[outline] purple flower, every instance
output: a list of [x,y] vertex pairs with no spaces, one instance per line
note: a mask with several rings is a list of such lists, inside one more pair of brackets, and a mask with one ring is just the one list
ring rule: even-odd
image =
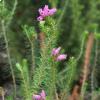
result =
[[49,16],[53,15],[57,10],[56,8],[52,8],[54,9],[50,9],[48,13]]
[[43,10],[46,11],[50,10],[49,9],[48,5],[45,5]]
[[56,60],[59,61],[65,60],[67,57],[67,55],[65,54],[60,54],[57,58]]
[[44,9],[43,9],[45,16],[45,17],[49,15],[49,12],[50,8],[49,10],[48,5],[45,5]]
[[43,100],[45,100],[46,96],[45,91],[43,89],[41,93],[40,92],[40,96],[41,96]]
[[61,47],[57,47],[59,48],[53,48],[52,52],[52,56],[54,56],[58,55],[61,49]]
[[43,91],[39,94],[41,95],[33,95],[33,100],[46,100],[46,95],[44,90],[41,90]]
[[53,15],[57,10],[56,8],[49,9],[48,5],[45,5],[43,9],[41,8],[38,10],[40,15],[37,19],[38,21],[42,21],[45,17]]
[[45,13],[41,8],[38,10],[41,17],[45,17]]
[[39,95],[33,95],[33,100],[41,100],[41,96]]
[[42,21],[43,19],[42,15],[41,17],[40,15],[37,19],[38,21]]
[[57,47],[59,48],[53,48],[52,52],[51,53],[52,57],[53,56],[54,61],[61,61],[66,59],[67,57],[67,55],[65,54],[60,54],[61,47]]

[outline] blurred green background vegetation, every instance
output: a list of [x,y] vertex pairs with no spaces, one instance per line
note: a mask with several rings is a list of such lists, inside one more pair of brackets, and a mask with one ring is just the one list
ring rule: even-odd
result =
[[[9,29],[7,29],[7,35],[10,49],[11,55],[13,62],[16,62],[17,59],[19,63],[21,59],[22,58],[29,57],[29,61],[30,59],[30,47],[27,41],[28,41],[26,37],[23,36],[24,33],[23,32],[22,26],[24,25],[35,26],[37,33],[38,31],[38,36],[40,32],[38,25],[38,21],[36,20],[38,15],[38,9],[46,4],[50,6],[51,7],[56,7],[58,11],[54,18],[56,20],[59,32],[59,35],[57,43],[58,47],[60,45],[65,51],[68,55],[68,57],[73,56],[78,57],[80,52],[81,52],[81,47],[84,33],[82,32],[87,31],[94,33],[96,28],[97,33],[100,34],[99,32],[100,22],[100,0],[18,0],[18,2],[17,7],[13,16],[13,18],[11,21]],[[95,69],[94,68],[95,72],[96,86],[98,88],[100,85],[100,81],[99,83],[100,77],[99,78],[100,71],[99,73],[100,59],[100,49],[99,44],[100,46],[100,40],[96,40],[94,43],[93,49],[92,52],[91,64],[89,65],[93,65],[95,62],[95,56],[96,52],[98,54],[96,58],[97,59]],[[7,75],[7,69],[9,70],[7,63],[5,64],[6,68],[8,69],[2,68],[1,67],[0,74],[0,78],[1,82],[3,78],[4,81],[8,76],[9,78],[9,71]],[[4,49],[2,49],[5,45],[2,38],[2,36],[0,33],[0,50],[1,54],[3,52],[5,53]],[[84,58],[84,54],[85,46],[86,41],[85,40],[83,47],[83,55],[81,55],[81,59],[79,63],[79,69],[81,69],[82,63]],[[14,1],[5,0],[7,4],[9,10],[11,10]],[[0,67],[4,65],[0,64]],[[3,70],[4,72],[1,71]],[[5,76],[7,77],[2,77]]]

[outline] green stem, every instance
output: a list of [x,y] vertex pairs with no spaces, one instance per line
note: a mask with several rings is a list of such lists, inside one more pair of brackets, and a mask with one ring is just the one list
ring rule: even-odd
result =
[[2,25],[2,32],[4,36],[4,38],[6,45],[6,50],[7,54],[10,67],[13,81],[14,89],[14,100],[16,97],[16,84],[14,72],[13,66],[11,60],[10,53],[9,49],[8,42],[7,38],[6,33],[4,22],[4,21],[3,19],[1,23]]
[[11,12],[10,17],[6,25],[6,28],[8,28],[9,24],[10,24],[14,14],[18,3],[17,4],[17,0],[15,0],[13,8]]
[[34,39],[32,40],[31,40],[27,31],[27,29],[25,29],[25,32],[31,46],[31,58],[32,64],[31,75],[33,75],[33,72],[35,67],[35,63],[34,52],[34,44],[33,43]]
[[86,38],[85,34],[83,38],[84,39],[82,39],[80,48],[80,52],[77,58],[76,57],[76,61],[79,61],[82,56],[82,55],[84,51],[84,46]]
[[52,61],[51,72],[51,81],[50,85],[51,83],[50,92],[50,99],[53,100],[55,96],[56,90],[56,68],[55,63],[56,62]]
[[31,50],[32,62],[32,70],[31,68],[32,73],[31,73],[33,76],[34,72],[35,64],[34,51],[34,47],[33,42],[30,42],[31,46]]
[[[28,82],[29,81],[24,79],[26,78],[23,76],[25,76],[23,71],[21,71],[21,75],[23,79],[24,86],[24,90],[26,91],[23,91],[27,93],[25,94],[26,100],[30,100],[30,92],[28,87],[29,86]],[[27,77],[28,77],[28,76],[27,75]],[[27,86],[27,85],[28,85],[28,86]]]
[[66,12],[67,7],[69,0],[66,0],[64,7],[60,16],[57,22],[59,23],[57,23],[58,29],[60,25],[64,15]]

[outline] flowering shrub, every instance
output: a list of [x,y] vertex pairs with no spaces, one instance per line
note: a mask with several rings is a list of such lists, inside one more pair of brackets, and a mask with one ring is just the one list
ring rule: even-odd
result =
[[[29,26],[25,25],[21,28],[23,28],[23,32],[26,36],[29,43],[30,50],[29,53],[31,52],[30,56],[25,58],[26,59],[22,59],[22,57],[18,57],[21,59],[16,58],[19,60],[14,60],[14,63],[17,62],[16,65],[19,81],[20,79],[20,89],[19,91],[21,92],[20,97],[21,95],[24,100],[72,100],[76,100],[80,99],[84,100],[84,96],[86,91],[87,86],[86,83],[88,75],[88,68],[90,61],[90,57],[93,45],[95,39],[100,39],[100,35],[95,32],[94,33],[84,32],[83,31],[81,49],[78,57],[67,57],[67,54],[63,53],[61,53],[61,47],[56,48],[54,47],[57,47],[57,42],[59,34],[60,34],[58,28],[58,24],[55,19],[54,20],[52,15],[54,15],[58,9],[54,8],[49,9],[48,5],[43,6],[45,7],[38,9],[39,15],[40,16],[36,19],[39,21],[39,27],[40,33],[38,34],[42,37],[42,41],[43,42],[39,41],[37,32],[33,26]],[[12,11],[12,13],[5,7],[6,3],[2,0],[0,1],[0,5],[1,11],[0,9],[1,29],[1,33],[3,34],[5,41],[7,54],[11,71],[14,87],[14,96],[12,100],[16,100],[16,82],[13,67],[12,61],[11,59],[9,45],[7,37],[7,31],[16,7],[17,3],[18,2],[15,2],[14,7]],[[86,39],[88,40],[87,43],[86,47],[84,64],[83,68],[82,79],[80,79],[78,84],[74,87],[73,84],[77,77],[77,74],[78,62],[82,56],[84,49],[84,44]],[[75,13],[75,17],[78,21],[79,15],[81,13],[76,14],[77,13],[73,10],[71,11]],[[72,15],[71,20],[73,19],[73,23],[78,26],[76,19],[75,21]],[[90,29],[94,27],[96,25],[92,24],[91,25]],[[73,28],[73,30],[76,30],[76,26],[71,28]],[[95,82],[93,80],[93,74],[91,83]],[[37,47],[37,43],[38,44],[42,45],[39,47]],[[3,100],[4,100],[4,95],[2,95]],[[78,3],[72,3],[76,5]],[[80,92],[78,94],[77,90],[78,91]],[[63,66],[61,65],[63,62]],[[36,54],[39,53],[40,55]],[[61,67],[61,68],[58,67],[62,66]],[[63,14],[61,17],[62,18]],[[97,55],[97,50],[96,53]]]
[[[42,10],[42,8],[39,9],[39,13],[40,15],[37,19],[40,21],[44,20],[46,21],[42,23],[40,22],[39,25],[42,33],[43,32],[45,35],[44,42],[43,46],[44,45],[41,51],[41,57],[37,60],[39,60],[38,65],[35,69],[35,71],[33,73],[33,80],[31,84],[34,84],[30,86],[28,84],[30,84],[29,77],[29,75],[23,77],[23,73],[25,73],[21,66],[22,66],[27,69],[25,64],[23,65],[22,65],[18,63],[17,62],[16,66],[19,70],[23,78],[22,82],[24,87],[23,90],[26,94],[30,94],[28,95],[24,95],[24,96],[26,100],[30,99],[31,95],[33,95],[33,100],[46,100],[48,98],[49,100],[53,100],[55,97],[55,91],[57,91],[56,88],[57,88],[56,85],[57,84],[60,82],[58,77],[59,77],[58,69],[57,68],[58,64],[56,64],[60,61],[65,60],[67,56],[66,54],[62,54],[60,53],[61,47],[55,48],[54,47],[56,46],[56,42],[58,34],[57,27],[55,21],[50,17],[47,18],[49,19],[44,19],[46,18],[45,17],[49,16],[53,15],[56,11],[56,9],[55,8],[51,9],[50,10],[46,4],[45,6]],[[29,28],[26,26],[24,26],[23,29],[27,36],[31,46],[32,54],[32,61],[35,61],[35,59],[33,51],[34,48],[32,44],[31,36],[35,36],[36,39],[36,34],[30,34],[35,32],[34,31],[32,28],[27,29]],[[39,95],[38,92],[40,90],[40,86],[44,81],[44,84],[42,88],[43,89],[41,93]],[[30,93],[30,90],[34,92]],[[46,22],[47,20],[47,23],[44,23]],[[28,86],[26,86],[27,83]],[[33,65],[35,66],[34,63]],[[35,63],[37,63],[36,61]],[[47,96],[45,95],[47,94]],[[45,93],[46,91],[46,94]]]
[[[72,70],[75,69],[76,69],[76,60],[73,58],[72,57],[69,61],[69,65],[65,64],[69,70],[69,71],[64,71],[64,73],[59,73],[58,67],[59,61],[65,60],[64,63],[66,63],[67,54],[62,54],[60,53],[61,47],[55,48],[53,47],[56,47],[56,43],[58,38],[58,32],[57,25],[56,21],[50,16],[54,15],[57,10],[56,9],[56,8],[49,9],[48,5],[45,5],[44,8],[40,8],[39,11],[39,17],[36,19],[41,22],[39,23],[40,31],[44,33],[45,37],[43,41],[43,46],[40,51],[40,56],[36,56],[35,52],[37,52],[37,51],[34,44],[38,42],[34,40],[36,40],[38,39],[37,34],[34,27],[30,27],[26,25],[23,26],[23,31],[28,39],[31,49],[31,58],[30,62],[32,62],[31,65],[31,71],[29,71],[29,68],[30,64],[28,64],[27,58],[25,59],[21,59],[19,63],[18,61],[16,64],[16,67],[18,71],[18,75],[20,80],[20,90],[18,90],[22,93],[21,95],[24,100],[57,100],[59,94],[60,97],[64,92],[69,93],[70,89],[68,89],[72,82],[73,81],[76,70]],[[13,99],[17,98],[16,97],[16,84],[12,63],[10,57],[10,55],[9,48],[8,48],[7,49],[7,54],[8,52],[9,61],[11,68],[13,78],[14,88],[15,90]],[[8,27],[9,23],[7,24],[5,24],[5,20],[3,18],[2,25],[3,33],[5,38],[6,44],[7,47],[8,47],[8,44],[6,33],[5,29]],[[63,79],[61,78],[63,75],[63,74],[67,75],[68,74],[69,76]],[[57,91],[58,85],[60,88],[61,93],[58,94]],[[62,83],[67,84],[69,85],[61,85]],[[40,94],[38,94],[40,90],[42,90]],[[73,73],[67,73],[70,71]],[[61,98],[65,97],[66,96],[62,96]],[[0,15],[3,16],[1,15],[6,14],[4,13]],[[7,27],[4,26],[7,25]],[[15,5],[16,7],[16,2]],[[7,20],[10,18],[6,19]],[[66,91],[65,89],[66,87]],[[3,7],[2,8],[3,10]],[[15,8],[14,9],[15,11]],[[43,21],[44,20],[46,21]],[[70,80],[69,78],[70,77]]]
[[45,17],[49,16],[53,16],[51,15],[55,14],[56,10],[56,8],[49,9],[48,6],[49,5],[45,5],[43,9],[41,8],[37,11],[39,11],[39,15],[40,15],[37,19],[38,21],[42,21]]

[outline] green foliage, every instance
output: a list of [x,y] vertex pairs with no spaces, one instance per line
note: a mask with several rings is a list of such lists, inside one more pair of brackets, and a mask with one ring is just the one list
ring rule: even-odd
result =
[[56,7],[59,2],[59,0],[51,1],[53,0],[48,0],[52,7]]
[[[37,41],[37,34],[35,28],[31,26],[30,27],[26,25],[24,25],[23,28],[23,30],[28,39],[31,51],[31,66],[32,64],[31,69],[31,77],[33,75],[34,69],[36,65],[35,60],[36,62],[36,57],[34,57],[38,55],[37,54],[39,47],[38,49],[35,45],[37,44],[36,39]],[[28,60],[30,60],[29,58]]]
[[5,22],[6,28],[7,28],[9,24],[10,24],[12,19],[15,12],[15,11],[17,4],[17,0],[13,1],[14,5],[13,3],[13,9],[12,10],[8,8],[10,7],[7,6],[7,2],[6,4],[5,0],[1,0],[0,3],[0,10],[1,8],[0,13],[0,20],[5,20],[6,24]]
[[[33,93],[37,93],[40,89],[43,89],[47,91],[48,95],[47,97],[50,99],[50,98],[54,99],[50,96],[53,96],[55,93],[55,89],[58,87],[55,87],[57,83],[59,86],[63,86],[62,94],[63,93],[65,93],[67,89],[68,94],[71,88],[72,83],[75,77],[76,67],[76,60],[72,57],[68,62],[67,66],[66,66],[68,70],[66,71],[64,71],[64,73],[59,75],[59,73],[57,73],[57,66],[58,64],[52,60],[52,58],[50,57],[52,48],[51,41],[47,39],[48,40],[44,43],[46,47],[41,51],[40,63],[38,63],[38,67],[35,70],[35,72],[33,78],[33,84],[32,88]],[[22,75],[21,76],[26,78],[27,77],[29,77],[29,75],[26,75],[22,73],[24,73],[24,69],[22,69],[27,67],[21,67],[23,66],[18,63],[16,65],[16,66],[22,74]],[[23,86],[26,85],[27,81],[27,79],[26,79],[25,83],[23,82],[24,84],[22,84]],[[26,73],[28,73],[28,70],[26,70]],[[25,80],[23,77],[22,81],[23,81]],[[58,74],[60,77],[57,78]],[[62,76],[64,77],[62,80]],[[50,36],[49,38],[51,39]],[[28,90],[30,89],[25,89]],[[67,83],[67,87],[66,85]],[[27,86],[29,86],[28,84]],[[62,83],[64,84],[61,84]]]
[[25,26],[24,24],[23,29],[30,43],[32,40],[32,38],[36,37],[36,35],[37,35],[35,30],[33,26],[32,28],[30,25],[30,27],[26,25]]
[[88,85],[85,81],[85,84],[82,86],[80,98],[82,100],[84,100],[84,98],[86,91]]
[[[97,66],[99,66],[99,62],[97,60],[99,57],[99,44],[98,42],[100,38],[99,29],[96,33],[96,31],[100,25],[99,26],[100,18],[100,10],[99,6],[100,4],[100,0],[94,1],[96,0],[88,0],[90,1],[85,0],[81,1],[82,0],[67,0],[60,4],[65,4],[63,11],[61,10],[63,9],[58,9],[58,13],[62,15],[57,19],[57,23],[53,18],[49,17],[45,18],[45,21],[43,21],[39,22],[39,29],[35,30],[36,27],[30,26],[31,25],[26,25],[22,26],[23,31],[24,35],[20,34],[19,36],[14,34],[18,32],[17,28],[19,29],[17,26],[16,30],[17,32],[13,32],[10,27],[10,24],[15,12],[17,5],[17,0],[13,1],[9,3],[5,0],[1,0],[0,3],[0,20],[1,26],[0,31],[4,37],[6,45],[7,53],[13,80],[14,85],[15,85],[15,80],[14,69],[16,70],[13,66],[17,60],[16,66],[19,79],[20,77],[21,83],[21,89],[18,91],[22,91],[21,97],[22,95],[25,100],[31,100],[33,94],[38,94],[38,92],[42,89],[46,91],[47,95],[47,100],[52,100],[56,98],[57,89],[58,90],[60,90],[61,98],[63,100],[65,100],[70,94],[71,89],[73,88],[72,85],[73,84],[75,79],[76,79],[76,72],[79,71],[77,67],[79,62],[82,62],[79,60],[83,60],[84,50],[85,45],[87,37],[89,32],[93,32],[96,42],[95,46],[93,48],[92,58],[90,66],[92,66],[92,61],[94,64],[92,69],[91,67],[91,87],[92,95],[93,95],[95,91],[95,87],[94,80],[98,73],[96,74],[95,70],[98,70]],[[68,56],[72,55],[76,57],[70,57],[68,61],[67,60],[66,65],[64,65],[62,70],[58,71],[59,67],[59,63],[55,61],[51,55],[51,53],[52,49],[56,47],[58,44],[59,46],[64,47],[66,52],[68,52]],[[25,38],[27,37],[31,51],[29,51],[30,58],[29,56],[29,58],[25,55],[21,54],[18,50],[22,51],[21,50],[18,46],[18,44],[24,45],[22,44],[24,43],[20,43],[20,39],[24,37],[26,34]],[[38,38],[38,33],[37,31],[44,33],[43,47],[41,48],[36,46],[37,40],[39,43]],[[59,2],[62,2],[59,0],[48,0],[52,7],[58,7]],[[81,96],[83,96],[87,91],[87,85],[86,85],[82,87]],[[13,98],[9,96],[6,100],[12,100]],[[23,22],[25,19],[25,15],[22,17],[21,15]],[[36,52],[40,52],[40,56],[35,54]],[[14,23],[17,18],[17,17],[12,21],[15,21],[12,23],[17,24],[15,23]],[[23,58],[22,56],[26,57],[26,59],[21,59]],[[13,87],[15,87],[15,92],[16,90],[16,86]],[[14,6],[11,6],[10,8],[10,4]],[[15,41],[17,43],[12,43]],[[26,7],[25,11],[28,8]],[[86,31],[83,30],[88,30],[88,32]],[[21,3],[21,1],[18,2]],[[29,3],[29,1],[26,2]],[[20,23],[19,20],[18,23]]]
[[[82,6],[79,0],[66,0],[64,8],[64,11],[61,13],[64,13],[60,15],[63,17],[60,17],[60,21],[58,26],[59,28],[60,35],[58,39],[58,43],[62,45],[68,53],[76,56],[79,49],[78,49],[80,45],[81,37],[82,33],[84,30],[84,22],[83,24],[84,19],[81,17],[82,15],[83,4]],[[76,37],[78,38],[73,38]],[[62,40],[63,37],[63,42]],[[74,49],[71,49],[72,48]]]
[[62,70],[64,71],[62,71],[57,75],[59,75],[58,78],[58,84],[61,89],[61,94],[62,98],[61,96],[62,100],[63,100],[68,97],[68,96],[70,93],[71,88],[73,83],[76,78],[76,73],[77,75],[76,71],[77,73],[77,62],[75,58],[73,57],[71,57],[67,63],[65,67],[66,68]]
[[5,0],[2,0],[0,3],[0,7],[1,11],[0,12],[0,16],[1,30],[2,35],[3,35],[6,46],[6,49],[8,60],[10,67],[12,77],[14,86],[14,98],[16,98],[16,85],[15,80],[14,69],[12,64],[10,52],[9,47],[7,35],[7,29],[10,23],[14,13],[15,9],[16,9],[17,1],[15,0],[15,2],[12,10],[10,11],[7,7]]
[[[53,71],[54,69],[57,70],[55,65],[54,67],[52,64],[53,62],[50,56],[51,56],[51,51],[56,44],[57,36],[58,36],[55,22],[54,21],[52,18],[48,18],[47,17],[46,22],[44,22],[40,23],[40,27],[41,31],[45,33],[44,47],[41,51],[41,56],[40,61],[38,65],[38,69],[37,67],[34,75],[34,83],[33,81],[34,86],[34,90],[37,89],[35,90],[39,90],[41,85],[44,84],[44,86],[43,86],[46,90],[48,94],[49,95],[51,91],[53,90],[53,91],[52,95],[54,93],[54,89],[53,87],[55,87],[56,82],[52,81],[52,78],[55,77],[56,77],[54,73],[53,75]],[[51,99],[51,94],[50,97]],[[52,90],[51,89],[52,87]]]
[[12,96],[8,96],[8,98],[7,96],[5,100],[13,100],[13,97]]
[[25,99],[26,100],[31,100],[32,96],[31,98],[31,92],[30,94],[31,90],[30,92],[31,86],[30,81],[28,68],[27,61],[26,59],[22,59],[24,60],[20,63],[22,64],[16,63],[16,66],[20,73],[21,83],[23,96]]
[[[43,32],[45,36],[43,44],[44,46],[41,50],[40,57],[37,59],[39,60],[36,68],[34,68],[35,72],[34,70],[32,81],[26,78],[30,77],[31,80],[31,76],[23,73],[27,72],[25,73],[28,73],[28,69],[26,69],[28,66],[27,67],[26,63],[21,65],[22,64],[17,63],[16,66],[19,71],[20,71],[22,79],[22,85],[24,88],[22,89],[29,90],[24,92],[27,94],[33,93],[37,93],[42,89],[44,89],[46,91],[48,100],[54,99],[56,95],[56,93],[58,86],[62,89],[61,90],[62,94],[65,94],[67,92],[69,95],[69,92],[71,89],[72,84],[74,79],[75,79],[76,69],[77,62],[76,61],[73,57],[71,58],[70,59],[66,65],[65,71],[59,73],[58,70],[58,62],[54,61],[54,60],[51,55],[51,53],[52,49],[56,46],[56,42],[58,37],[58,33],[57,26],[55,22],[52,18],[49,17],[45,19],[47,20],[39,23],[39,24],[41,31],[42,32]],[[24,29],[26,33],[32,32],[30,28],[27,28],[25,25]],[[29,38],[29,42],[31,37],[27,36]],[[63,95],[63,97],[66,97],[66,95]],[[24,69],[24,67],[25,68],[25,72]],[[25,98],[28,99],[28,97]],[[25,96],[27,96],[26,94]]]
[[[45,89],[47,92],[49,97],[49,93],[52,92],[51,94],[55,93],[54,92],[55,89],[54,88],[56,84],[56,81],[54,81],[56,77],[55,72],[54,74],[53,70],[56,72],[55,70],[57,70],[55,65],[55,63],[53,66],[53,62],[54,62],[51,57],[51,50],[55,47],[58,34],[57,36],[57,30],[55,22],[53,19],[48,17],[46,20],[46,22],[40,22],[39,24],[41,31],[45,33],[45,37],[44,44],[43,42],[44,47],[45,48],[41,49],[41,53],[39,54],[41,54],[40,58],[37,59],[39,60],[37,65],[39,66],[36,69],[34,66],[33,80],[31,81],[29,81],[29,79],[25,79],[29,77],[29,75],[24,74],[24,73],[28,73],[28,69],[26,69],[28,66],[26,64],[22,64],[22,65],[18,63],[16,65],[17,69],[20,71],[22,79],[22,85],[25,92],[26,93],[25,96],[28,96],[29,93],[36,93],[41,89]],[[34,29],[34,28],[29,27],[25,25],[23,28],[25,33],[26,33],[26,37],[27,36],[29,41],[31,45],[32,50],[33,49],[32,44],[34,44],[34,42],[36,42],[31,39],[33,35]],[[24,97],[27,99],[29,99],[29,97]],[[34,56],[34,53],[32,53],[33,55],[31,56]],[[43,87],[40,86],[43,84]],[[31,87],[31,90],[28,89]],[[32,76],[30,76],[30,78],[31,79]],[[30,86],[29,88],[26,86]],[[24,61],[22,62],[24,63]],[[35,61],[34,63],[36,63]],[[51,84],[51,88],[50,86]],[[51,99],[51,95],[50,96]],[[33,60],[33,57],[32,58]],[[25,68],[25,71],[24,69]],[[25,91],[26,90],[28,91]]]
[[5,100],[14,100],[10,97],[9,97]]

